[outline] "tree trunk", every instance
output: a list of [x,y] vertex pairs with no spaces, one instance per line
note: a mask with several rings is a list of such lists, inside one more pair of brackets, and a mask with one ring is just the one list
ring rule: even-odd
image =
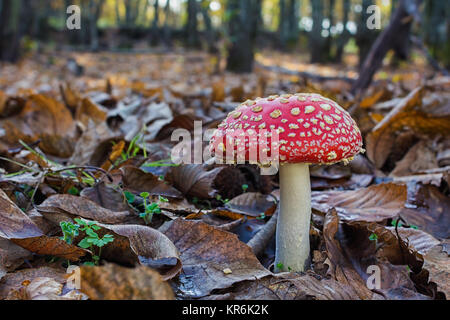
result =
[[280,46],[282,50],[285,50],[288,39],[289,33],[289,27],[288,14],[287,1],[289,0],[279,0],[279,19],[278,30],[280,41]]
[[9,31],[9,25],[12,9],[12,0],[2,0],[1,5],[2,3],[0,14],[0,60],[4,61],[8,59],[8,55],[7,51],[8,47]]
[[363,0],[362,5],[362,10],[358,26],[358,31],[356,37],[356,42],[358,46],[359,50],[359,62],[361,67],[371,48],[373,43],[376,38],[376,33],[374,30],[370,30],[367,26],[367,21],[370,16],[367,12],[368,7],[374,4],[374,0]]
[[0,15],[0,61],[16,62],[20,57],[20,49],[22,37],[24,36],[30,21],[30,9],[31,4],[29,0],[19,0],[15,1],[9,0],[3,0]]
[[339,62],[338,63],[342,62],[342,58],[345,46],[349,40],[351,35],[347,28],[347,24],[349,20],[349,13],[351,9],[351,5],[350,0],[343,0],[343,24],[344,28],[341,35],[338,37],[337,44],[336,54],[335,58],[335,62]]
[[324,14],[324,0],[316,0],[311,2],[312,8],[313,27],[310,33],[310,42],[311,62],[316,63],[325,62],[328,56],[328,52],[325,52],[325,39],[322,35],[322,26]]
[[90,47],[92,51],[97,51],[99,48],[99,38],[98,21],[101,15],[102,10],[105,0],[90,0],[89,3],[89,19],[90,41]]
[[160,39],[159,38],[159,0],[154,0],[154,18],[152,24],[152,30],[151,35],[152,33],[151,40],[151,44],[154,46],[158,44]]
[[299,0],[289,0],[288,5],[288,19],[289,39],[290,41],[294,41],[298,39],[299,32],[299,28],[300,8]]
[[227,70],[238,73],[246,73],[252,71],[254,60],[254,41],[257,34],[257,23],[260,12],[261,4],[261,0],[249,0],[245,1],[233,0],[228,0],[226,9],[230,18],[228,22],[229,35],[231,44],[228,51]]
[[188,0],[187,5],[188,20],[187,21],[186,30],[187,34],[188,46],[192,48],[198,48],[200,45],[199,37],[198,32],[198,22],[197,17],[198,9],[198,5],[196,0]]
[[404,44],[404,39],[409,39],[410,31],[413,21],[413,17],[417,15],[418,8],[422,0],[417,0],[413,1],[407,0],[401,0],[389,25],[379,36],[371,48],[361,68],[358,79],[353,86],[352,91],[355,94],[359,94],[370,85],[374,75],[376,72],[382,65],[383,60],[388,51],[392,49],[398,49],[398,44]]
[[165,46],[168,48],[170,48],[172,44],[171,43],[171,31],[169,26],[170,10],[170,0],[167,0],[166,5],[164,9],[164,19],[165,17],[164,24],[163,35]]
[[328,35],[325,39],[325,43],[324,47],[327,54],[326,58],[326,62],[332,60],[332,53],[333,40],[331,32],[331,28],[334,24],[334,16],[335,0],[328,0],[328,7],[327,5],[328,13],[328,17],[329,25],[327,29],[328,33]]
[[215,44],[214,36],[214,32],[209,12],[209,2],[204,0],[201,4],[201,11],[205,27],[206,38],[208,46],[208,51],[211,53],[216,53],[218,49],[217,48]]

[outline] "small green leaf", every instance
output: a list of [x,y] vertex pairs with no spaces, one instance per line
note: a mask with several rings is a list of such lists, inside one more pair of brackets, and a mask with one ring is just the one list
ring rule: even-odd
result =
[[160,196],[159,199],[161,202],[169,202],[169,200],[167,198]]
[[85,238],[79,242],[78,246],[82,248],[87,249],[91,247],[91,243],[88,242],[88,238]]
[[139,195],[144,198],[145,198],[145,199],[149,197],[151,195],[147,192],[143,192]]
[[369,236],[369,240],[373,241],[377,241],[378,240],[378,236],[374,233],[373,233]]
[[80,193],[79,189],[77,188],[72,186],[68,191],[69,194],[72,195],[78,196]]
[[131,204],[132,203],[135,201],[135,195],[132,193],[128,191],[124,191],[124,194],[127,200],[127,202]]

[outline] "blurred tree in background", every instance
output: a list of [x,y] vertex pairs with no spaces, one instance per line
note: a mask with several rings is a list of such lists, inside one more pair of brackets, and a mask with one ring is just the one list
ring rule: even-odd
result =
[[[378,5],[381,9],[383,29],[387,27],[397,8],[404,1],[396,0],[251,0],[245,1],[229,0],[15,0],[0,0],[0,60],[15,61],[23,53],[33,49],[41,49],[50,45],[57,49],[100,50],[119,50],[142,49],[145,43],[149,50],[153,47],[169,50],[183,47],[212,52],[227,52],[227,70],[239,72],[251,71],[255,51],[267,48],[310,55],[312,63],[341,62],[345,52],[358,53],[361,67],[377,38],[384,30],[371,30],[366,23],[371,14],[366,10],[372,5]],[[413,29],[413,34],[422,42],[432,57],[446,67],[450,67],[450,0],[423,0],[418,13],[420,28]],[[82,15],[82,30],[70,30],[66,29],[67,7],[73,4],[80,6]],[[399,58],[404,58],[403,51],[393,47]]]

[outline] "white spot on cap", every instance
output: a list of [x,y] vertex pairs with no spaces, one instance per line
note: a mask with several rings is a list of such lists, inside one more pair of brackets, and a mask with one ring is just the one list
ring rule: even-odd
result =
[[315,111],[315,108],[312,106],[306,106],[305,109],[305,113],[307,114],[311,113]]

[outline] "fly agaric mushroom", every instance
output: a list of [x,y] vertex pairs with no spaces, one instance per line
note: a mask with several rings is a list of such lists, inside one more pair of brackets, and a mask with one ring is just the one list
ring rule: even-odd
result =
[[[256,160],[258,164],[267,165],[261,161],[259,152],[254,158],[248,151],[256,146],[277,155],[280,165],[280,210],[278,218],[276,234],[276,254],[275,265],[276,271],[303,271],[308,263],[310,250],[309,237],[311,210],[311,195],[309,169],[309,164],[331,164],[343,161],[346,165],[357,154],[363,151],[361,134],[355,122],[347,112],[335,102],[318,94],[308,94],[301,93],[293,95],[271,96],[267,98],[246,101],[228,115],[215,132],[210,143],[210,150],[214,153],[216,158],[222,157],[235,163],[239,152],[243,153],[245,161]],[[270,148],[267,141],[261,141],[263,136],[272,138]],[[273,141],[275,136],[279,141]],[[278,148],[275,153],[273,148]]]

